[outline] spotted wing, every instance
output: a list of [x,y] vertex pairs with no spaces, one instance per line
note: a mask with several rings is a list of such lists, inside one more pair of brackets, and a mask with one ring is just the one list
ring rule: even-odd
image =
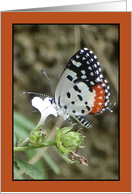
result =
[[97,59],[96,55],[92,54],[94,53],[85,47],[84,49],[80,50],[72,56],[63,72],[61,76],[55,92],[55,100],[58,110],[63,114],[67,114],[73,117],[74,118],[84,126],[87,127],[91,127],[90,123],[88,121],[85,116],[88,114],[92,114],[99,113],[103,112],[107,106],[109,101],[110,92],[109,91],[109,87],[107,83],[107,80],[104,80],[101,71],[100,64]]

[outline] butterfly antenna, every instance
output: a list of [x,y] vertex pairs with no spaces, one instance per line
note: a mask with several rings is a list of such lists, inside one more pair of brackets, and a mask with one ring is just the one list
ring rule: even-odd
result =
[[23,94],[28,94],[40,96],[48,97],[48,95],[40,94],[42,93],[29,92],[23,92]]
[[48,81],[52,94],[54,97],[54,91],[51,83],[49,78],[45,72],[41,69],[41,71],[46,77]]

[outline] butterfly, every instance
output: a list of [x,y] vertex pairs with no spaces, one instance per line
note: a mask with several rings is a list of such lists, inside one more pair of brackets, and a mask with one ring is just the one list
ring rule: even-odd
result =
[[110,95],[110,88],[108,84],[108,82],[103,76],[101,72],[101,69],[100,64],[97,59],[97,57],[92,51],[87,48],[83,48],[74,54],[69,61],[66,66],[60,77],[57,87],[55,91],[55,98],[52,99],[52,104],[54,104],[59,115],[61,115],[65,120],[69,116],[73,117],[76,120],[82,125],[87,128],[88,128],[92,127],[87,118],[86,119],[86,115],[91,114],[98,114],[102,113],[107,109],[108,109],[112,112],[108,107]]
[[86,116],[89,114],[100,114],[104,112],[107,108],[111,113],[113,111],[108,108],[110,97],[110,86],[108,85],[108,81],[104,78],[102,72],[101,74],[101,69],[100,64],[97,59],[97,57],[92,51],[87,48],[83,48],[75,53],[70,59],[61,75],[57,86],[55,92],[55,97],[47,99],[50,101],[50,105],[56,110],[56,114],[63,117],[65,121],[68,117],[72,117],[76,120],[83,126],[87,128],[91,128],[92,126],[88,120]]

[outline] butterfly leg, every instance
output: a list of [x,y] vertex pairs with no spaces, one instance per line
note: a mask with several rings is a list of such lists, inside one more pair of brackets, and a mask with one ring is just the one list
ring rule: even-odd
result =
[[74,118],[85,127],[88,128],[92,128],[92,126],[89,121],[88,121],[86,117],[79,115],[75,115],[75,117]]

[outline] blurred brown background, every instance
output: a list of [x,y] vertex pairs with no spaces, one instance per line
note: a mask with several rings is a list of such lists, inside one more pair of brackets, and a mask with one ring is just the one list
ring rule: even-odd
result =
[[[119,120],[118,109],[118,87],[119,53],[119,25],[35,25],[14,25],[14,104],[14,108],[16,111],[32,121],[36,125],[41,117],[38,111],[34,112],[35,109],[31,106],[32,95],[23,95],[23,91],[31,91],[46,94],[50,96],[52,95],[50,89],[47,79],[43,75],[40,71],[41,67],[46,72],[49,77],[55,91],[60,76],[68,61],[74,53],[84,47],[87,47],[93,51],[97,56],[101,66],[104,76],[108,81],[111,88],[111,95],[110,99],[111,103],[116,102],[116,106],[110,108],[114,111],[111,113],[107,110],[101,115],[88,115],[88,118],[93,127],[92,129],[86,129],[78,124],[75,129],[82,128],[82,133],[86,136],[84,140],[85,148],[79,149],[78,153],[88,159],[88,167],[81,165],[69,165],[58,155],[52,147],[46,150],[49,155],[60,168],[60,173],[56,174],[49,166],[44,159],[41,158],[47,179],[76,179],[99,180],[118,180],[119,176],[119,128],[118,124]],[[45,127],[51,131],[58,119],[50,115],[46,121]],[[16,156],[28,162],[29,158],[24,153],[20,153]],[[62,126],[70,125],[69,121],[65,121]],[[73,124],[76,121],[72,120]]]

